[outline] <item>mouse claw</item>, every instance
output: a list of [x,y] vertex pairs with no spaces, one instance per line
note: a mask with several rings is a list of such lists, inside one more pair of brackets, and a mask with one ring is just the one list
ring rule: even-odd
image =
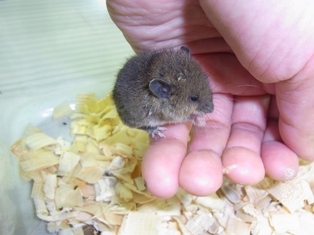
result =
[[151,134],[152,138],[156,140],[158,139],[158,137],[163,138],[167,137],[165,135],[160,132],[163,131],[167,129],[166,127],[157,127]]

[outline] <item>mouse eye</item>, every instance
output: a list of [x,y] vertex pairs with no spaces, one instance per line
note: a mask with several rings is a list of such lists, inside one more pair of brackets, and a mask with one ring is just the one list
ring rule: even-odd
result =
[[192,95],[194,96],[190,96],[189,99],[191,102],[198,102],[199,98],[197,95]]

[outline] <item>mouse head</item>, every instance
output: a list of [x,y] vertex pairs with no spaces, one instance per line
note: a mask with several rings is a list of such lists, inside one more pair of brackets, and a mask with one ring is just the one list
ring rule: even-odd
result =
[[161,108],[163,116],[176,120],[179,122],[193,119],[197,115],[203,115],[213,111],[212,93],[210,87],[208,77],[199,64],[190,55],[188,48],[182,47],[181,49],[176,51],[168,50],[162,51],[153,58],[151,64],[152,78],[149,83],[149,90],[154,96],[160,100]]

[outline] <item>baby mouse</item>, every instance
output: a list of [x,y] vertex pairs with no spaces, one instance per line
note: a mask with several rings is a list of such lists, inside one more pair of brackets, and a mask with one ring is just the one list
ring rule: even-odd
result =
[[147,51],[133,57],[127,61],[123,68],[119,71],[113,91],[113,99],[120,117],[124,124],[130,127],[146,130],[154,138],[165,136],[160,132],[165,129],[163,125],[171,123],[178,123],[190,121],[199,126],[205,125],[204,115],[207,113],[213,112],[214,107],[211,90],[208,77],[197,61],[193,59],[188,48],[183,46],[179,50],[169,49],[165,49],[154,51]]

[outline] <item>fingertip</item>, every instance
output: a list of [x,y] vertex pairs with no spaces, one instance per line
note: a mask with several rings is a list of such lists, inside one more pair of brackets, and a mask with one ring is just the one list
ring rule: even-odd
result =
[[142,176],[146,183],[147,190],[155,196],[162,198],[168,198],[174,195],[177,191],[179,187],[178,178],[179,171],[182,161],[185,156],[186,152],[186,146],[181,142],[175,139],[170,139],[164,138],[159,140],[152,143],[149,147],[144,155],[142,165]]
[[281,181],[291,180],[297,175],[299,166],[299,160],[297,155],[285,145],[279,142],[275,141],[269,141],[264,143],[263,143],[261,155],[264,165],[266,173],[273,179]]
[[182,164],[180,169],[179,180],[180,186],[186,191],[191,194],[199,196],[204,196],[209,195],[213,193],[219,189],[222,183],[223,179],[221,160],[214,152],[210,151],[196,151],[188,154],[184,160]]
[[146,187],[149,192],[153,195],[159,198],[170,198],[176,194],[178,190],[179,187],[177,183],[169,182],[168,183],[163,182],[159,185],[154,183],[147,184],[146,182]]
[[265,170],[261,159],[259,155],[253,151],[246,148],[240,147],[233,147],[225,150],[222,157],[225,175],[232,181],[239,184],[246,185],[250,185],[255,184],[261,181],[265,176]]

